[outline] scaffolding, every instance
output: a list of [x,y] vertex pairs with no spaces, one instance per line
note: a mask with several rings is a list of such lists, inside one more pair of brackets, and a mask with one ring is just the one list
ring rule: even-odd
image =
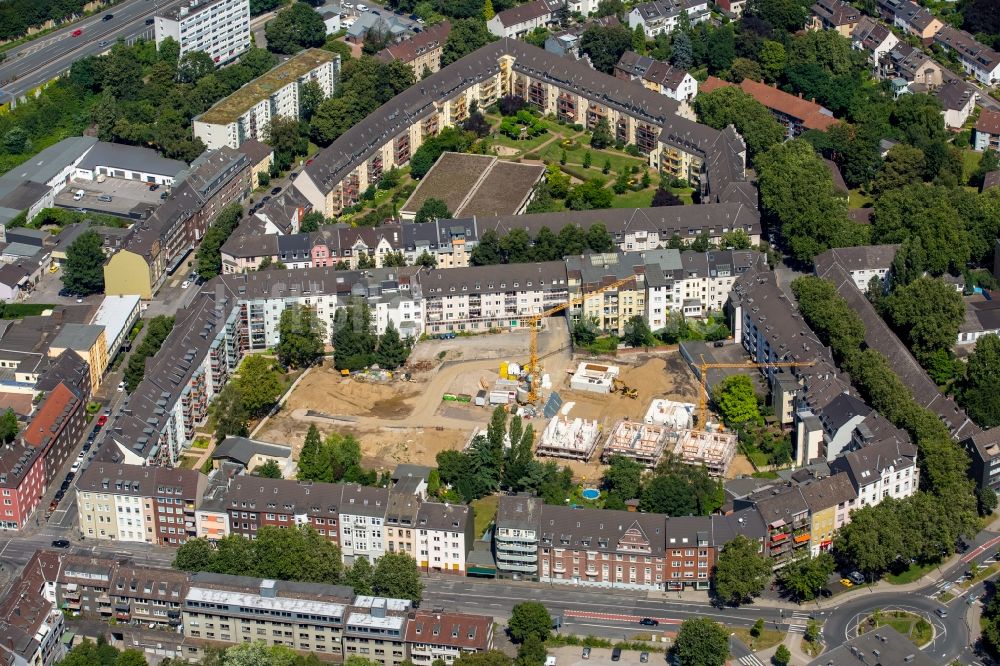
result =
[[649,468],[655,467],[661,458],[666,443],[671,434],[670,429],[662,425],[623,420],[615,425],[605,442],[602,458],[603,462],[608,462],[614,455],[622,455],[633,459]]
[[712,476],[724,478],[735,454],[738,442],[738,436],[734,433],[706,430],[685,429],[681,431],[674,447],[673,454],[686,464],[704,466]]
[[543,432],[536,451],[537,455],[565,458],[588,461],[593,454],[598,442],[599,428],[597,420],[589,421],[580,418],[570,419],[560,415],[556,415],[550,421]]

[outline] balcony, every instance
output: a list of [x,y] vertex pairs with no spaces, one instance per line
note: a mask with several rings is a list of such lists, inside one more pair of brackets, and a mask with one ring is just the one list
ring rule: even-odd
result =
[[506,552],[498,550],[497,554],[497,558],[500,559],[524,562],[537,562],[537,555],[535,552],[527,553]]
[[538,567],[534,564],[530,564],[506,563],[498,561],[498,568],[503,571],[509,571],[527,573],[535,573]]
[[537,550],[537,544],[530,542],[506,541],[500,538],[497,538],[498,544],[498,550],[509,551],[515,551],[529,553],[535,553]]

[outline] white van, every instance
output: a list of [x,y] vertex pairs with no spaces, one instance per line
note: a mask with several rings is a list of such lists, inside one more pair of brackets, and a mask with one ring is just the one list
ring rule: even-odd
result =
[[74,193],[73,198],[74,201],[78,201],[82,199],[85,195],[85,192],[81,189],[79,189]]

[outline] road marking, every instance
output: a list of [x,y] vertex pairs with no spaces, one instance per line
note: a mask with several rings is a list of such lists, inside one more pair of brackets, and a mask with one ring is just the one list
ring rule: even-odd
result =
[[1000,535],[989,540],[980,546],[977,547],[962,557],[961,561],[967,564],[984,552],[1000,542]]
[[791,618],[789,618],[789,633],[805,633],[806,626],[810,620],[810,618],[808,614],[800,612],[793,612]]
[[[593,612],[585,611],[575,611],[569,610],[564,612],[564,617],[573,617],[587,619],[613,621],[633,623],[637,623],[644,617],[635,615]],[[663,624],[680,624],[682,620],[669,618],[652,618]]]
[[752,654],[739,658],[739,663],[745,666],[766,666],[754,655]]

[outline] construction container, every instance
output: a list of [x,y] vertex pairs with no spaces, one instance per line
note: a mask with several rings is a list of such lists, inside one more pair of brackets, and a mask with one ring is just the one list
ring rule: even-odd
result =
[[474,399],[474,404],[477,406],[485,406],[487,403],[487,391],[483,390],[479,390],[476,395]]
[[507,379],[508,377],[509,363],[503,360],[500,364],[499,374],[500,378]]
[[522,369],[520,365],[516,363],[508,363],[508,374],[506,378],[511,379],[517,379],[520,374]]

